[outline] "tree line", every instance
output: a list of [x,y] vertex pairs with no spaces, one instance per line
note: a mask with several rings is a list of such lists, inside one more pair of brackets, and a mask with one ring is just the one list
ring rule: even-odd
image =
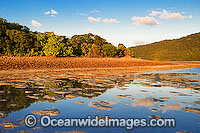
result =
[[11,23],[6,20],[2,18],[0,18],[0,55],[19,56],[62,56],[77,57],[75,56],[82,57],[122,57],[127,55],[134,56],[134,53],[132,48],[126,48],[123,44],[119,44],[118,47],[116,47],[101,37],[97,35],[95,35],[91,33],[80,35],[75,35],[70,38],[68,38],[64,36],[55,35],[54,32],[45,32],[45,33],[29,31],[31,30],[28,27],[21,25],[17,23]]
[[179,38],[181,39],[166,40],[149,44],[133,47],[132,48],[134,52],[136,58],[139,58],[151,60],[170,61],[200,61],[200,32],[198,33],[192,34],[185,37]]

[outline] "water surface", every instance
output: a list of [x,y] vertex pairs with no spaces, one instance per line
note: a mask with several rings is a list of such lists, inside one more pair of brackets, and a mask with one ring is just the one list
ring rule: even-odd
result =
[[[1,124],[0,129],[4,132],[13,132],[25,130],[36,132],[58,132],[80,130],[79,132],[167,132],[178,132],[180,131],[199,132],[200,114],[200,77],[199,79],[200,68],[191,68],[189,69],[181,69],[158,71],[145,73],[135,74],[132,73],[117,77],[116,76],[97,78],[90,78],[82,80],[74,78],[62,79],[57,79],[49,83],[41,84],[37,84],[31,81],[27,83],[19,82],[13,82],[12,85],[0,85],[0,120]],[[79,128],[73,127],[69,128],[49,127],[47,128],[41,127],[39,123],[33,128],[29,128],[24,125],[24,119],[27,114],[33,114],[34,111],[43,110],[48,109],[55,109],[59,110],[59,113],[50,117],[59,118],[85,118],[89,115],[93,117],[97,115],[103,117],[107,115],[112,118],[145,118],[150,119],[149,116],[153,115],[160,116],[163,118],[176,118],[176,128],[161,128],[157,127],[153,128],[148,127],[144,128],[135,128],[131,130],[127,130],[126,128],[118,128],[114,127],[110,128],[101,128],[103,127],[95,128]],[[102,106],[97,106],[95,105],[100,102],[105,102],[106,104]],[[35,113],[36,117],[39,119],[42,115]],[[6,123],[11,123],[11,126],[5,126]],[[190,109],[196,111],[187,111],[184,109]]]

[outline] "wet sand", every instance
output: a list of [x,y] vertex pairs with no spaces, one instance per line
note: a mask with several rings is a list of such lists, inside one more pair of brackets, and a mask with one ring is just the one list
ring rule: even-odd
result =
[[173,64],[166,62],[153,61],[131,58],[125,58],[127,57],[121,58],[84,58],[78,57],[74,58],[62,57],[59,58],[55,57],[12,57],[0,56],[0,81],[2,82],[16,80],[28,79],[35,75],[42,75],[43,78],[47,77],[47,79],[51,79],[52,77],[59,78],[68,78],[68,74],[72,75],[75,77],[80,77],[80,75],[94,75],[100,77],[108,75],[122,75],[128,73],[138,73],[150,71],[160,70],[179,69],[195,67],[200,67],[200,64]]

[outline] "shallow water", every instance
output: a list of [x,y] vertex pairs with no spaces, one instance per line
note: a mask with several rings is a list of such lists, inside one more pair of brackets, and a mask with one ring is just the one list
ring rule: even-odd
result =
[[[88,82],[88,80],[80,81],[75,78],[63,79],[58,79],[44,85],[40,85],[33,83],[26,83],[25,88],[23,83],[14,82],[16,88],[10,85],[4,85],[0,86],[0,120],[1,124],[0,127],[1,131],[15,132],[18,131],[27,130],[35,132],[58,132],[78,130],[86,132],[163,132],[177,132],[182,131],[199,132],[200,120],[200,77],[199,79],[200,68],[193,68],[189,69],[181,69],[160,71],[137,74],[127,74],[118,78],[108,77],[107,79],[103,78],[90,78],[93,80],[102,82]],[[149,116],[154,115],[164,118],[176,118],[176,127],[172,128],[167,127],[146,127],[144,128],[140,127],[129,130],[125,128],[115,127],[104,128],[102,127],[94,128],[90,127],[84,128],[70,127],[46,127],[48,128],[41,127],[39,121],[34,128],[29,128],[24,125],[24,119],[27,114],[35,114],[38,120],[41,116],[36,110],[44,110],[47,109],[56,109],[60,111],[54,114],[51,118],[85,118],[89,115],[93,117],[98,116],[103,117],[107,115],[112,118],[145,118],[150,119]],[[9,122],[13,125],[9,127],[4,125]],[[20,85],[24,87],[20,89]],[[184,109],[192,109],[188,111]]]

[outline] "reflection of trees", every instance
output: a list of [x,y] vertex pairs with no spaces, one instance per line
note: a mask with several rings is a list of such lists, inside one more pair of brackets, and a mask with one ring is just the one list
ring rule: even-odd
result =
[[[45,84],[45,86],[48,86],[48,88],[42,88],[44,89],[38,88],[38,86],[37,85],[29,83],[25,83],[30,87],[25,89],[13,88],[15,87],[4,85],[6,86],[0,86],[0,92],[1,90],[0,97],[0,117],[6,117],[12,112],[18,111],[25,108],[29,107],[32,103],[40,101],[44,101],[48,100],[48,101],[53,103],[58,100],[65,99],[66,99],[66,95],[75,95],[81,97],[93,98],[98,96],[105,92],[108,88],[100,88],[96,86],[93,86],[81,83],[75,80],[64,80],[64,82],[54,82]],[[49,99],[45,98],[46,95],[54,97],[54,99]],[[56,92],[63,92],[61,91],[68,92],[67,94],[59,94]],[[33,93],[26,93],[26,91],[33,91]]]
[[16,89],[10,86],[1,86],[0,89],[5,92],[1,93],[0,94],[0,101],[1,99],[0,106],[0,111],[5,114],[0,117],[6,117],[9,113],[21,110],[21,109],[29,107],[34,101],[33,99],[30,99],[26,97],[25,92],[23,89]]
[[[78,96],[83,97],[91,98],[96,97],[104,93],[109,87],[105,88],[97,89],[100,87],[90,85],[83,83],[81,83],[76,80],[70,80],[66,79],[65,81],[67,82],[63,82],[58,85],[57,83],[56,86],[54,85],[56,84],[51,84],[52,87],[57,87],[59,90],[57,91],[69,91],[68,95],[69,94],[73,94]],[[47,94],[56,95],[60,97],[62,97],[61,95],[55,94],[55,91],[49,91],[45,93]],[[74,88],[73,90],[70,88]],[[94,95],[91,95],[92,94]]]

